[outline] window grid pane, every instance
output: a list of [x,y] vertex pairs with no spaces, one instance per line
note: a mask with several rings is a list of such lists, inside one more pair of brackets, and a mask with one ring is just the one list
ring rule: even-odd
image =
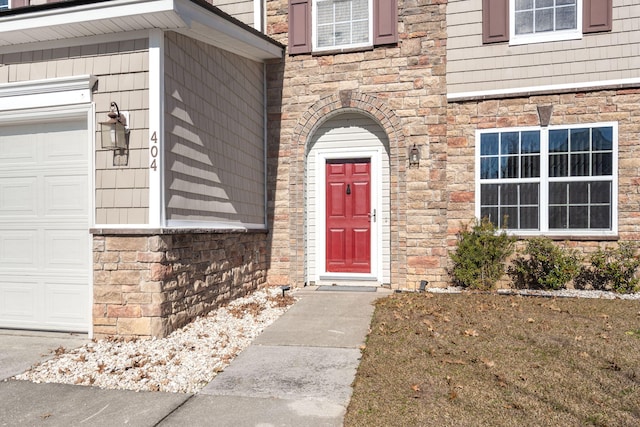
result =
[[565,30],[575,30],[577,27],[577,4],[576,0],[538,0],[532,1],[516,0],[514,13],[515,23],[515,35],[533,34]]
[[[614,151],[613,126],[605,126],[529,131],[514,131],[510,129],[499,132],[484,132],[479,136],[480,178],[479,210],[482,217],[488,217],[496,226],[520,230],[612,230],[613,222],[614,172]],[[541,136],[545,131],[548,144],[548,170],[540,171],[540,146]],[[545,206],[540,205],[540,184],[546,189]],[[546,213],[541,218],[540,212]]]
[[611,182],[597,182],[553,182],[549,184],[549,229],[611,229]]
[[369,0],[317,0],[316,21],[317,46],[321,48],[344,46],[355,44],[365,44],[369,42]]
[[481,217],[487,218],[497,226],[501,228],[516,229],[532,229],[534,230],[539,228],[539,183],[514,183],[512,184],[485,184],[481,185]]

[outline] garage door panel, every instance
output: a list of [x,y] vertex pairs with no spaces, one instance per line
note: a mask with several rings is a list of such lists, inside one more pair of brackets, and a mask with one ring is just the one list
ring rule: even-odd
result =
[[81,216],[86,217],[88,212],[87,201],[87,190],[86,173],[85,175],[69,176],[52,176],[50,175],[45,177],[45,214],[47,217],[52,216]]
[[[37,160],[37,142],[33,135],[26,134],[29,130],[27,129],[17,129],[25,127],[16,127],[12,126],[8,129],[0,128],[0,165],[7,166],[25,164],[36,164]],[[11,135],[11,131],[17,132],[21,130],[21,134]]]
[[86,230],[44,230],[45,252],[45,258],[44,265],[47,270],[64,270],[89,269],[87,253],[89,246],[89,239]]
[[37,216],[37,176],[28,176],[30,177],[10,178],[0,178],[0,218],[9,215]]
[[89,297],[86,287],[81,283],[74,284],[54,282],[47,282],[44,284],[45,290],[45,303],[46,317],[51,324],[66,329],[71,328],[75,325],[85,323],[89,320],[87,304]]
[[26,272],[38,270],[39,266],[37,249],[38,235],[38,231],[31,229],[12,229],[0,228],[0,272],[10,270],[20,270]]
[[61,131],[49,137],[43,146],[42,155],[43,162],[48,163],[67,162],[86,161],[87,155],[86,145],[82,144],[68,144],[69,138],[77,137],[76,132],[70,131]]
[[8,277],[0,280],[0,317],[14,322],[19,321],[35,322],[37,320],[38,306],[38,290],[39,286],[37,281],[25,281],[23,277]]

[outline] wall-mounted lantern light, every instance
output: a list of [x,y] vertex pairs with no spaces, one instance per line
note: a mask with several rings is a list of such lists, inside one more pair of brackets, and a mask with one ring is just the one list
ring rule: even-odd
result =
[[418,147],[414,144],[409,153],[409,167],[414,166],[418,167],[419,166],[420,158],[420,151]]
[[118,106],[115,102],[111,102],[110,107],[109,120],[100,123],[101,127],[101,138],[102,148],[105,149],[122,150],[128,148],[128,143],[129,129],[127,123],[127,112],[120,112]]

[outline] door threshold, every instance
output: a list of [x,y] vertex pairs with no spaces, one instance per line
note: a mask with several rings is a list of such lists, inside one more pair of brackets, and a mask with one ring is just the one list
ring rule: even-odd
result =
[[377,292],[377,286],[356,286],[338,285],[330,286],[326,285],[322,285],[317,287],[316,291],[337,292]]
[[371,279],[355,279],[333,278],[322,278],[315,283],[316,287],[317,286],[342,287],[340,286],[359,287],[380,287],[381,285],[379,281]]

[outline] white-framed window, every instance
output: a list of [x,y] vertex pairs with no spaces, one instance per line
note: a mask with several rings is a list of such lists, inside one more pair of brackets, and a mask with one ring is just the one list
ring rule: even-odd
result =
[[523,235],[549,234],[554,235],[615,235],[617,231],[617,122],[561,126],[482,130],[476,133],[476,216],[482,218],[487,217],[495,224]]
[[372,0],[313,0],[312,22],[314,51],[371,46],[373,29],[372,22]]
[[0,10],[4,10],[9,8],[9,0],[0,0]]
[[582,0],[510,0],[510,22],[510,44],[520,44],[577,39],[582,38]]

